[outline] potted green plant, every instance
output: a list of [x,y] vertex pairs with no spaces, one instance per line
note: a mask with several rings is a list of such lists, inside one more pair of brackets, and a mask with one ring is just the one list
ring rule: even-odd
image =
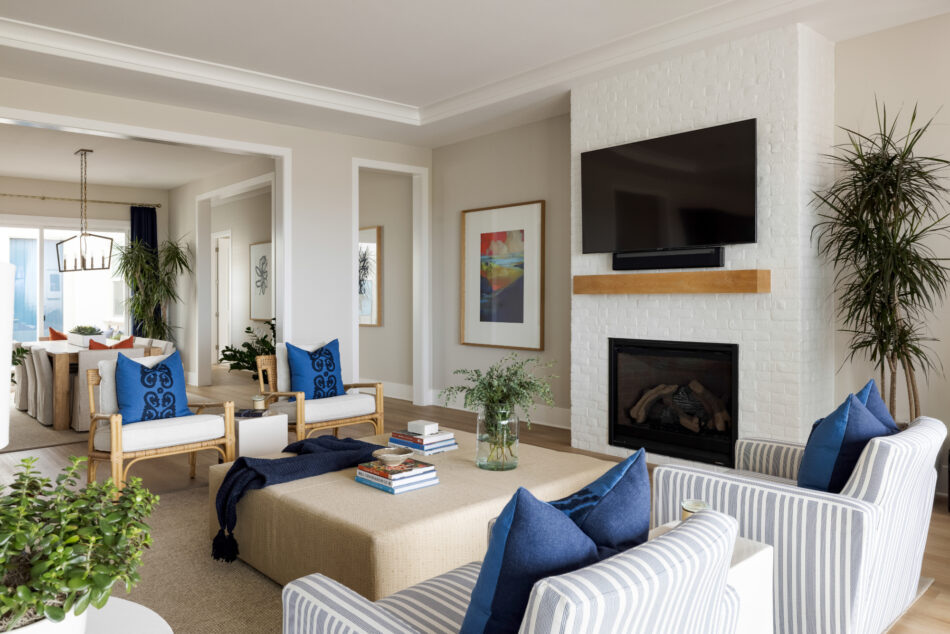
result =
[[948,268],[932,247],[948,230],[943,209],[948,193],[939,173],[950,164],[944,159],[917,155],[917,147],[933,120],[915,128],[917,111],[915,106],[906,131],[896,129],[900,115],[889,121],[885,107],[878,107],[878,130],[867,135],[845,128],[849,141],[837,147],[839,154],[829,156],[838,176],[826,190],[814,192],[821,220],[815,227],[819,252],[833,262],[839,314],[850,337],[848,361],[860,354],[866,356],[880,371],[881,391],[893,417],[896,413],[897,380],[899,369],[904,372],[911,420],[921,415],[916,373],[936,367],[927,345],[926,322],[945,295],[948,281]]
[[190,254],[182,244],[167,239],[156,249],[141,240],[133,240],[126,247],[117,246],[118,260],[116,272],[131,290],[131,295],[127,302],[133,323],[137,325],[137,333],[143,337],[170,341],[174,339],[168,313],[170,305],[181,301],[177,291],[177,278],[184,273],[192,273]]
[[457,369],[454,374],[465,377],[469,384],[447,387],[439,394],[446,406],[454,397],[464,396],[464,408],[477,412],[476,445],[476,466],[489,470],[509,470],[518,466],[519,435],[519,411],[530,429],[530,413],[538,400],[550,405],[554,404],[549,381],[553,376],[538,377],[533,373],[534,369],[551,367],[553,363],[542,364],[537,358],[521,358],[512,353],[492,365],[485,371],[478,369]]
[[0,630],[26,634],[84,632],[85,612],[89,606],[101,607],[105,605],[115,584],[121,582],[129,589],[139,581],[138,571],[144,550],[151,542],[150,529],[144,522],[159,499],[142,486],[140,478],[131,478],[120,493],[112,481],[78,486],[86,458],[73,458],[54,483],[35,469],[36,458],[24,458],[7,490],[0,489],[0,565],[3,581],[0,591]]
[[104,343],[106,338],[102,335],[102,331],[98,327],[81,325],[73,327],[67,334],[68,342],[73,345],[83,347],[89,347],[89,340],[95,340]]
[[220,362],[229,364],[229,370],[243,370],[250,371],[255,382],[258,378],[256,360],[257,356],[271,355],[275,354],[276,328],[276,319],[271,319],[268,323],[270,335],[263,331],[253,329],[249,326],[245,328],[245,334],[249,337],[248,341],[243,342],[240,347],[227,346],[221,351]]

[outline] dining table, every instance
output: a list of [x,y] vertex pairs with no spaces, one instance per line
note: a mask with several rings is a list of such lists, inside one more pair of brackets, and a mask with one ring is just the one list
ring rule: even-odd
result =
[[[71,390],[72,386],[71,371],[78,366],[79,352],[86,351],[88,347],[76,345],[64,340],[41,340],[20,343],[20,345],[33,351],[40,349],[44,350],[50,358],[52,371],[53,412],[53,429],[58,430],[69,430],[71,421],[72,405]],[[146,348],[145,356],[157,355],[162,353],[162,349],[157,347]]]

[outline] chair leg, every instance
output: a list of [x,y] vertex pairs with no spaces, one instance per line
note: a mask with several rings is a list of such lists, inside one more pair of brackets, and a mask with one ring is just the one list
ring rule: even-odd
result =
[[96,481],[98,461],[90,457],[87,462],[87,484]]
[[333,436],[337,438],[339,438],[340,431],[340,427],[334,427],[333,430]]
[[122,476],[123,464],[121,457],[117,459],[114,456],[111,461],[111,477],[117,488],[121,491],[124,487],[124,481]]
[[300,441],[304,440],[306,437],[306,426],[303,424],[296,424],[296,428],[297,440]]
[[196,471],[197,453],[196,451],[189,453],[190,477],[191,479],[195,479],[196,475]]

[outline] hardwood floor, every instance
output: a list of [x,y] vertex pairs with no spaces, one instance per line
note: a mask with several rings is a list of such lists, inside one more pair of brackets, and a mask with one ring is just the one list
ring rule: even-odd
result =
[[[939,497],[935,503],[923,564],[922,575],[936,580],[924,595],[892,629],[893,633],[905,634],[950,632],[950,515],[945,497]],[[187,456],[174,456],[143,461],[133,467],[132,474],[141,477],[152,491],[158,494],[207,486],[207,467],[217,462],[214,452],[199,453],[198,476],[193,480],[189,479]],[[385,402],[385,427],[387,432],[404,427],[409,420],[421,418],[434,420],[447,427],[473,432],[476,418],[470,413],[435,406],[417,407],[406,401],[388,398]],[[16,452],[0,453],[0,484],[9,482],[15,465],[24,457],[33,456],[38,459],[37,466],[45,475],[52,476],[74,455],[85,455],[86,443],[73,444]],[[247,373],[228,373],[219,367],[213,370],[214,385],[200,388],[190,387],[188,393],[207,400],[234,400],[237,408],[251,407],[251,396],[257,393],[257,385]],[[579,451],[570,447],[570,431],[537,425],[530,430],[522,430],[521,441],[555,450],[589,454],[606,460],[618,461],[614,457]],[[340,434],[349,438],[372,434],[372,425],[346,427]],[[100,469],[100,478],[108,477],[108,469]]]

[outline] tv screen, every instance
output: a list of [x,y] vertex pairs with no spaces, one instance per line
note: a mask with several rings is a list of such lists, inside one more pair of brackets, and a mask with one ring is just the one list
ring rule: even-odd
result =
[[582,153],[582,241],[584,253],[611,253],[712,246],[756,242],[755,202],[756,192],[756,122],[751,119],[743,121]]

